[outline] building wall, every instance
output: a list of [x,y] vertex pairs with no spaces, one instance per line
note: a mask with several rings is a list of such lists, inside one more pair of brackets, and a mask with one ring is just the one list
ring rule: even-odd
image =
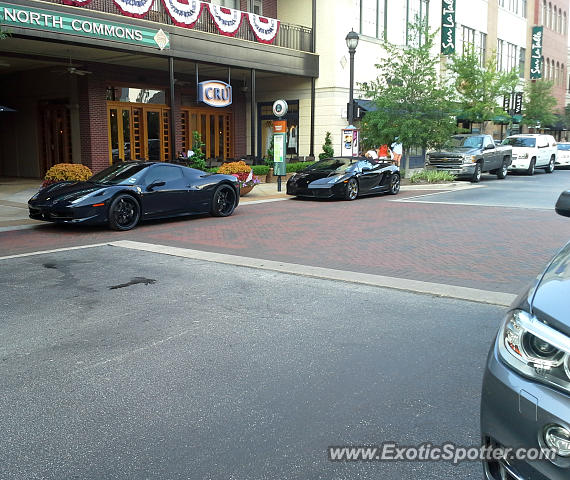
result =
[[292,24],[305,26],[310,28],[312,25],[312,0],[297,1],[285,0],[280,0],[277,4],[277,13],[276,18],[283,22]]

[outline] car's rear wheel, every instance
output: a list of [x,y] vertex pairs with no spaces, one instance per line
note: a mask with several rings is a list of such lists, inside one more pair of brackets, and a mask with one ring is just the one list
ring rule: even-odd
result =
[[497,178],[500,179],[505,179],[508,173],[508,161],[504,159],[501,167],[497,172]]
[[391,178],[390,183],[390,189],[389,193],[393,195],[395,195],[399,193],[400,189],[400,176],[398,173],[394,173]]
[[113,200],[109,208],[108,219],[109,227],[114,230],[123,231],[130,230],[136,226],[140,219],[140,206],[137,200],[133,196],[126,194],[121,194]]
[[530,176],[533,176],[535,172],[536,159],[534,158],[532,158],[529,165],[528,169],[526,170],[526,174]]
[[545,170],[546,173],[553,173],[553,172],[555,168],[555,158],[556,157],[552,156],[548,165]]
[[233,187],[226,185],[219,185],[213,194],[210,212],[212,216],[223,217],[230,216],[235,210],[237,203],[237,195]]
[[359,189],[358,181],[355,178],[351,178],[346,184],[345,195],[345,199],[348,200],[354,200],[358,197]]
[[480,163],[477,163],[475,166],[475,170],[472,176],[471,181],[473,183],[479,183],[481,179],[482,173],[482,167]]

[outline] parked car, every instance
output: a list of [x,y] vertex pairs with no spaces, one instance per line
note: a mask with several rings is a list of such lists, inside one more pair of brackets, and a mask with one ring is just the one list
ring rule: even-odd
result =
[[[485,478],[489,480],[568,480],[570,476],[570,242],[553,259],[531,285],[515,300],[503,321],[488,357],[483,383],[481,405],[481,433],[483,446],[498,448],[533,448],[540,453],[549,450],[554,458],[530,459],[525,460],[509,454],[508,458],[489,459],[484,462]],[[570,190],[562,193],[556,205],[556,212],[570,218]]]
[[391,163],[381,160],[374,160],[362,157],[351,158],[347,157],[335,157],[316,162],[290,178],[287,183],[287,194],[304,197],[329,198],[343,198],[347,200],[353,200],[360,196],[382,193],[398,194],[400,188],[400,175],[399,168]]
[[556,162],[554,163],[558,166],[566,166],[570,165],[570,143],[562,142],[564,143],[558,143],[557,146]]
[[426,154],[425,165],[425,170],[433,170],[446,171],[460,178],[467,178],[476,183],[480,181],[483,172],[489,172],[497,175],[498,179],[505,179],[511,162],[512,148],[505,146],[496,146],[492,136],[483,134],[468,134],[466,135],[455,135],[451,137],[447,145],[439,151],[430,151]]
[[34,219],[60,223],[78,224],[108,224],[110,228],[117,230],[130,230],[141,220],[207,213],[221,217],[231,215],[239,203],[239,182],[234,176],[208,173],[179,165],[157,162],[125,162],[115,164],[98,173],[85,182],[59,182],[45,187],[32,197],[28,203],[30,217]]
[[551,135],[535,134],[521,134],[507,137],[502,144],[512,146],[513,152],[513,156],[512,163],[508,170],[514,170],[523,171],[529,175],[534,175],[536,168],[543,168],[548,173],[553,173],[556,161],[557,147],[555,139]]

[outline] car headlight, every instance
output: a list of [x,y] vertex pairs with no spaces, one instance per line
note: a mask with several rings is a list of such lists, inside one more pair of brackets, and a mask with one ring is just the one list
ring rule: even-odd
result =
[[475,163],[477,160],[477,156],[473,155],[466,155],[468,156],[463,156],[463,163]]
[[517,154],[517,158],[524,159],[528,158],[529,154],[527,153],[523,153],[521,154]]
[[570,392],[570,338],[533,317],[528,313],[522,310],[515,310],[508,313],[499,333],[499,351],[503,360],[513,369],[534,380],[547,384],[556,386]]

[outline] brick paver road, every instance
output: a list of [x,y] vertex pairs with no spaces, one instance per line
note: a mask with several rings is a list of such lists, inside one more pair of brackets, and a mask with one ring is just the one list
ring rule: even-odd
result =
[[[392,202],[393,196],[362,198],[355,202],[295,200],[240,206],[232,217],[222,219],[206,217],[173,220],[140,225],[134,231],[123,233],[111,232],[103,228],[81,228],[61,226],[51,226],[0,233],[0,256],[125,239],[316,266],[514,293],[519,292],[541,269],[554,252],[570,238],[570,221],[556,215],[554,211],[508,208]],[[405,193],[398,198],[413,194]]]

